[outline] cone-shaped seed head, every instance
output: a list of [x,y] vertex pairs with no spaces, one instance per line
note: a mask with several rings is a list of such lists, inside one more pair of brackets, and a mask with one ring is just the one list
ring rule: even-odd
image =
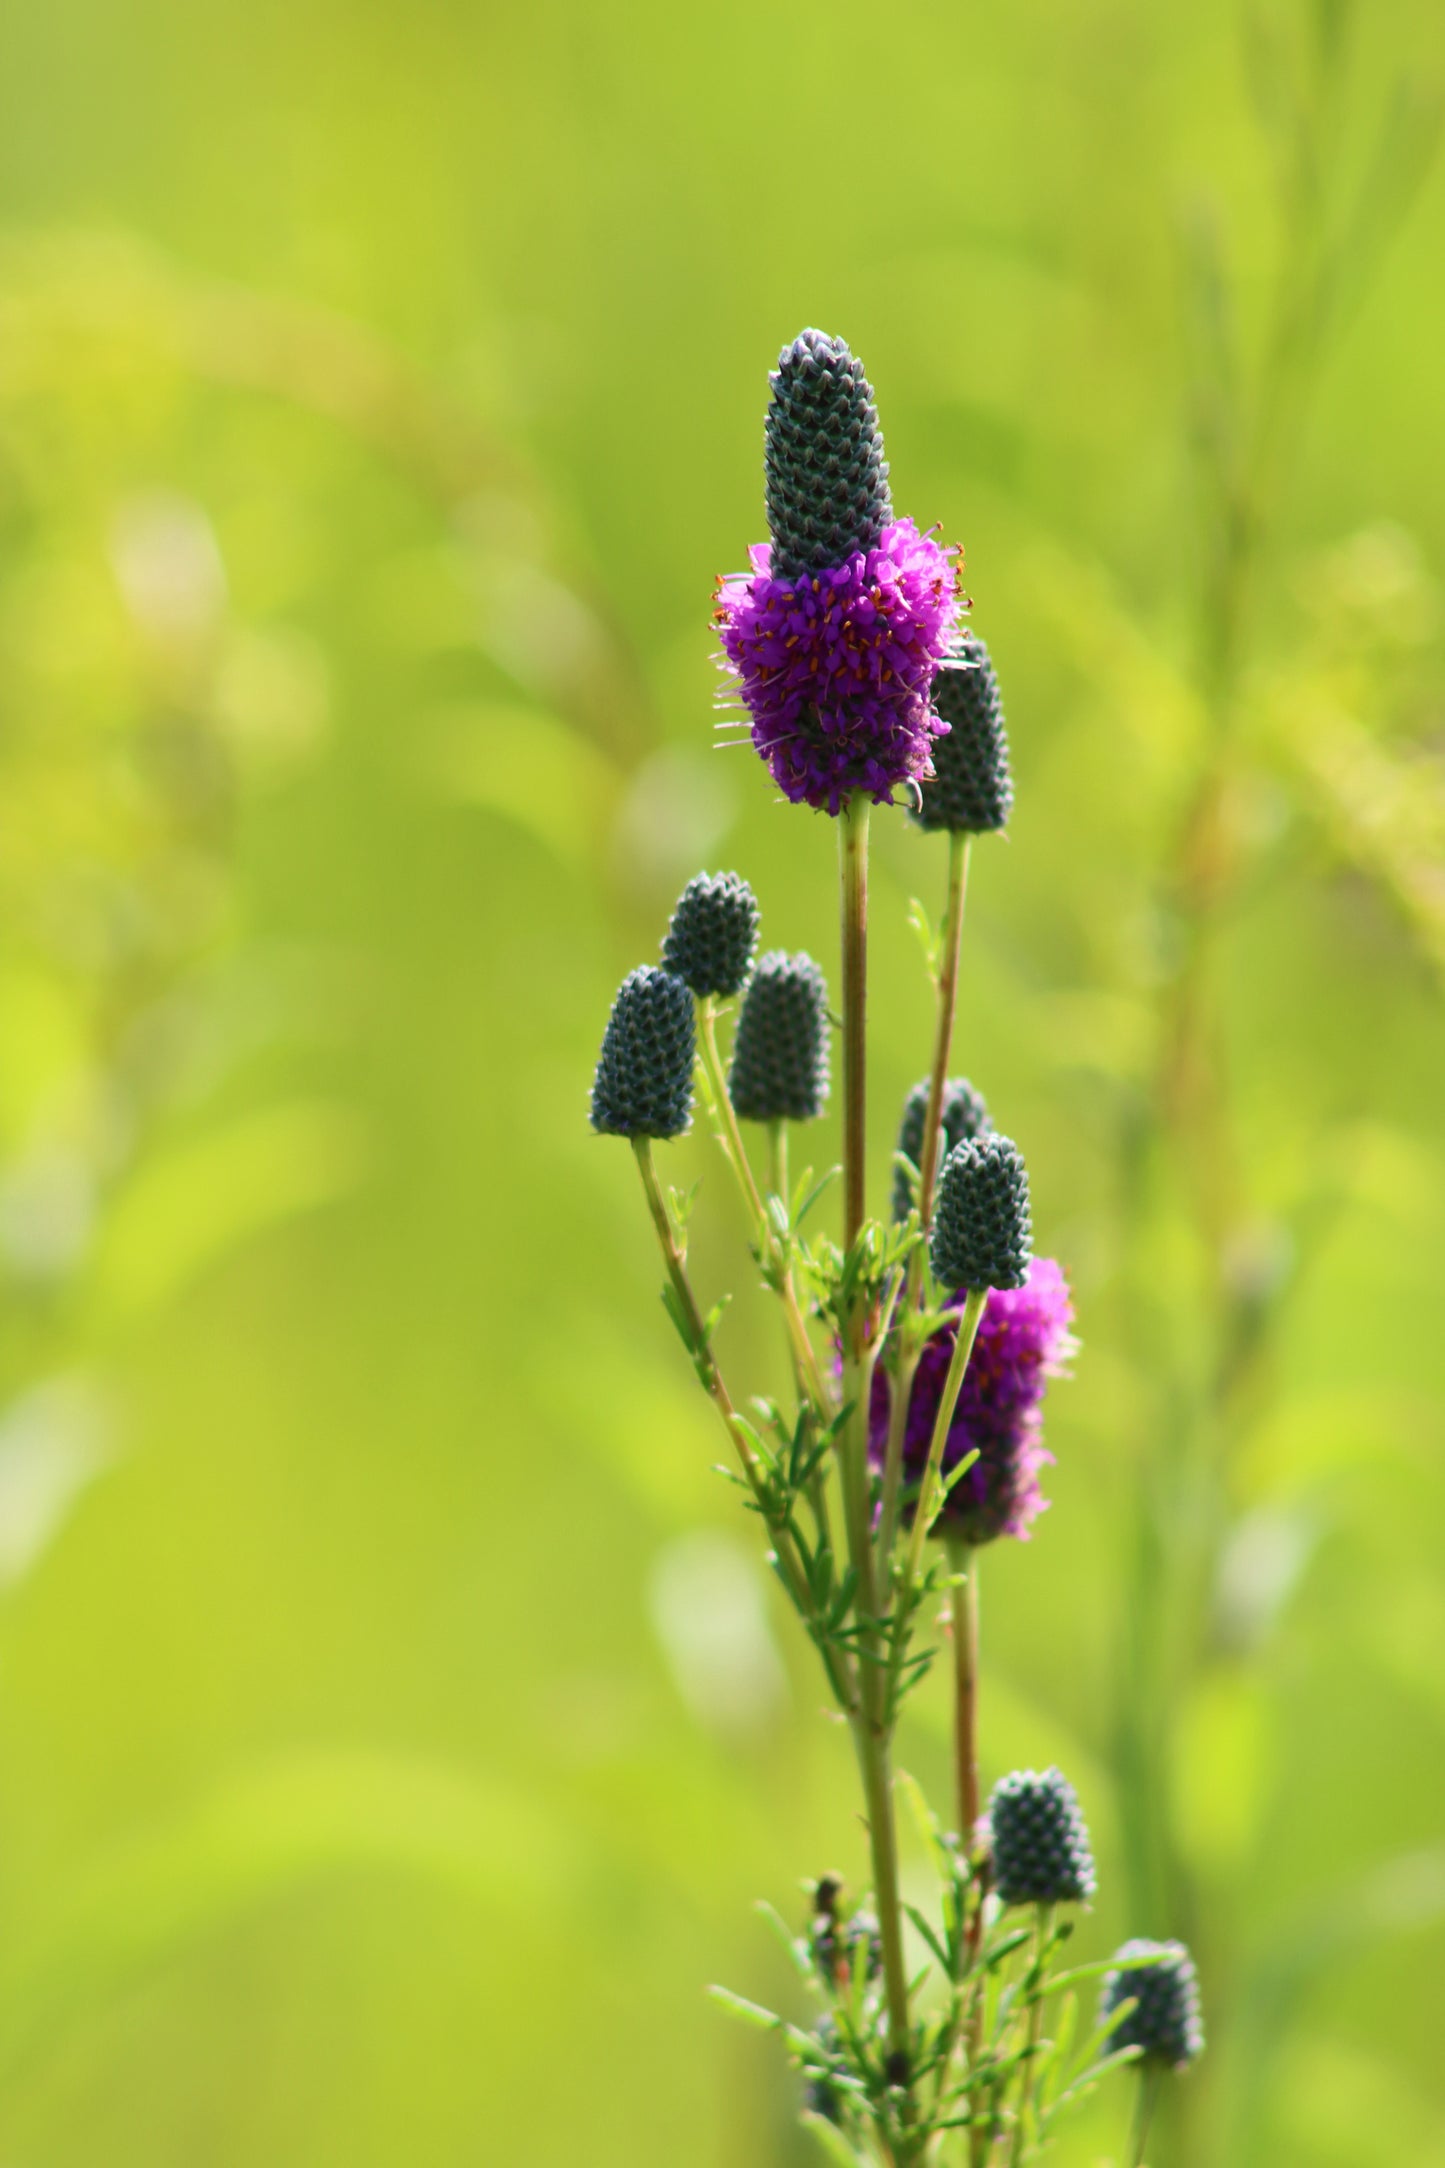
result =
[[758,904],[749,884],[733,871],[714,875],[700,873],[688,883],[674,911],[661,951],[664,968],[686,981],[696,996],[731,997],[741,991],[756,949],[760,916]]
[[[959,1143],[990,1131],[991,1123],[984,1099],[965,1078],[951,1078],[945,1082],[941,1114],[940,1165]],[[920,1167],[930,1085],[927,1077],[914,1086],[906,1101],[897,1140],[897,1151],[907,1157],[915,1168]],[[912,1183],[903,1169],[895,1165],[892,1206],[894,1220],[904,1220],[915,1201]]]
[[1088,1833],[1073,1787],[1057,1768],[1042,1773],[1014,1771],[995,1787],[989,1810],[995,1888],[1004,1905],[1087,1902],[1097,1886]]
[[1030,1258],[1031,1224],[1027,1175],[1021,1154],[1011,1139],[993,1132],[965,1141],[951,1152],[940,1174],[930,1249],[931,1267],[942,1286],[969,1290],[1021,1288],[1026,1282]]
[[[1138,2006],[1121,2020],[1109,2036],[1108,2051],[1138,2046],[1145,2058],[1180,2069],[1198,2057],[1205,2046],[1196,1969],[1188,1949],[1178,1941],[1163,1943],[1139,1939],[1126,1943],[1115,1955],[1115,1968],[1105,1976],[1100,2005],[1101,2023],[1125,2000],[1135,2000]],[[1157,1958],[1156,1963],[1140,1964],[1144,1958]]]
[[985,644],[969,632],[962,641],[960,666],[941,669],[933,681],[932,702],[935,712],[951,727],[932,747],[934,776],[920,784],[921,804],[914,817],[924,829],[981,833],[1005,828],[1012,808],[1013,793],[1003,709],[997,678]]
[[774,576],[789,578],[839,565],[856,552],[874,549],[892,516],[887,467],[872,392],[861,365],[844,342],[809,328],[783,350],[770,379],[771,397],[765,424],[766,514],[772,538]]
[[692,993],[683,980],[660,968],[642,965],[623,980],[609,1017],[594,1080],[590,1124],[599,1132],[630,1137],[672,1138],[685,1132],[691,1123],[696,1022]]
[[749,981],[742,1001],[729,1078],[732,1102],[739,1118],[764,1122],[780,1119],[800,1121],[816,1118],[826,1104],[829,1088],[827,987],[820,969],[807,954],[765,953]]

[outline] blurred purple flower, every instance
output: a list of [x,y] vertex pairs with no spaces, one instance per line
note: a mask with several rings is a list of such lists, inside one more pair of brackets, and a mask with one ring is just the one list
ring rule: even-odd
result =
[[[944,1476],[976,1449],[979,1457],[950,1491],[937,1529],[975,1547],[1003,1535],[1026,1537],[1031,1522],[1045,1506],[1037,1471],[1053,1459],[1042,1444],[1042,1404],[1047,1377],[1062,1373],[1076,1346],[1070,1330],[1074,1312],[1067,1280],[1056,1260],[1034,1257],[1025,1286],[990,1292],[944,1448]],[[905,1500],[921,1478],[956,1336],[953,1320],[927,1340],[916,1371],[906,1425],[903,1457]],[[875,1468],[882,1468],[887,1438],[892,1382],[881,1369],[874,1374],[870,1447]]]
[[771,576],[768,545],[750,548],[751,574],[720,580],[715,615],[723,650],[722,667],[749,714],[753,743],[787,798],[836,814],[855,790],[887,803],[898,786],[932,776],[932,742],[948,729],[929,703],[933,676],[955,649],[960,602],[952,552],[905,517],[885,527],[877,546],[820,572],[784,579]]

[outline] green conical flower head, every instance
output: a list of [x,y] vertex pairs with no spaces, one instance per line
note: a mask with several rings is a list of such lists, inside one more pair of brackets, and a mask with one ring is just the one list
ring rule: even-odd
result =
[[1031,1771],[1013,1772],[995,1787],[989,1810],[994,1885],[1004,1905],[1085,1902],[1094,1894],[1096,1880],[1088,1832],[1072,1785],[1055,1767],[1041,1774]]
[[1140,2048],[1145,2059],[1180,2069],[1200,2056],[1205,2045],[1196,1969],[1187,1947],[1178,1941],[1161,1943],[1139,1938],[1127,1943],[1115,1955],[1114,1968],[1105,1976],[1100,2005],[1101,2024],[1125,2001],[1136,2000],[1137,2007],[1121,2019],[1109,2036],[1109,2052],[1130,2046]]
[[604,1134],[665,1139],[685,1133],[691,1123],[695,1045],[695,1013],[692,993],[683,980],[660,968],[642,965],[622,982],[609,1016],[594,1081],[591,1109],[591,1127]]
[[697,997],[730,997],[740,992],[752,962],[757,943],[760,915],[758,904],[749,884],[734,872],[711,875],[701,872],[688,883],[675,909],[661,950],[664,968],[686,981]]
[[790,579],[842,565],[854,553],[874,549],[893,516],[882,439],[871,389],[861,365],[844,342],[809,328],[783,350],[770,379],[771,397],[765,425],[766,516],[772,539],[771,574],[777,579]]
[[993,1132],[963,1142],[950,1153],[940,1175],[930,1247],[932,1270],[941,1284],[948,1289],[1019,1288],[1026,1283],[1031,1253],[1031,1222],[1027,1174],[1021,1154],[1011,1139]]
[[[966,1078],[951,1078],[945,1083],[941,1113],[940,1164],[959,1143],[988,1132],[992,1126],[983,1096],[975,1090]],[[901,1120],[896,1149],[916,1167],[920,1167],[930,1085],[930,1080],[924,1077],[909,1093]],[[915,1201],[913,1181],[902,1167],[895,1164],[892,1204],[893,1216],[898,1222],[906,1218]]]
[[829,1085],[827,991],[823,973],[809,956],[775,951],[763,955],[748,983],[742,1002],[729,1077],[730,1093],[736,1113],[743,1119],[766,1122],[782,1119],[801,1121],[816,1118],[826,1105]]
[[933,778],[920,784],[921,803],[913,816],[924,829],[980,833],[1004,829],[1013,806],[1013,791],[1002,702],[997,679],[986,645],[970,632],[964,636],[958,665],[942,668],[934,678],[931,697],[934,710],[950,727],[947,734],[935,740],[932,750]]

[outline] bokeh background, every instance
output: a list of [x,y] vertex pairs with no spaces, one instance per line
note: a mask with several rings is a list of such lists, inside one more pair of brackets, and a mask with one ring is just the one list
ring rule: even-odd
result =
[[[763,899],[766,940],[835,960],[832,830],[775,797],[749,753],[712,751],[709,586],[761,534],[761,419],[770,360],[805,322],[847,335],[878,386],[899,504],[957,537],[1007,695],[1019,793],[1011,837],[975,852],[958,1054],[1031,1158],[1040,1243],[1070,1266],[1085,1352],[1049,1405],[1053,1511],[985,1561],[985,1773],[1057,1759],[1079,1784],[1102,1863],[1084,1955],[1138,1930],[1189,1935],[1204,1967],[1211,2050],[1160,2138],[1165,2165],[1445,2164],[1445,1394],[1445,619],[1445,171],[1432,155],[1445,26],[1430,0],[1166,9],[1138,0],[803,9],[465,0],[9,0],[0,21],[0,2152],[4,2168],[628,2163],[796,2168],[812,2157],[775,2044],[718,2014],[704,1983],[787,2001],[787,1973],[750,1900],[798,1911],[803,1876],[863,1870],[850,1761],[715,1462],[718,1446],[667,1323],[629,1154],[586,1131],[586,1087],[609,998],[699,864],[739,866]],[[874,823],[874,1180],[885,1179],[895,1104],[925,1064],[930,997],[907,906],[942,906],[942,850],[893,813]],[[710,1145],[692,1138],[669,1169],[705,1185],[694,1254],[703,1286],[745,1285],[741,1232]],[[1079,2168],[1118,2156],[1123,2088],[1090,2106],[1058,2155]],[[943,1704],[924,1691],[900,1758],[943,1791]],[[771,1323],[742,1298],[724,1328],[730,1362],[768,1373]]]

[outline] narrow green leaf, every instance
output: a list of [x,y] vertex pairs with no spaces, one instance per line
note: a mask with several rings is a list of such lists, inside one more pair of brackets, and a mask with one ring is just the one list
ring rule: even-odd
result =
[[804,2110],[800,2118],[803,2126],[811,2131],[827,2156],[839,2168],[861,2168],[865,2157],[857,2154],[839,2129],[832,2122],[810,2110]]
[[785,2029],[785,2019],[719,1985],[713,1984],[707,1990],[708,1996],[732,2015],[744,2022],[763,2030],[774,2031]]

